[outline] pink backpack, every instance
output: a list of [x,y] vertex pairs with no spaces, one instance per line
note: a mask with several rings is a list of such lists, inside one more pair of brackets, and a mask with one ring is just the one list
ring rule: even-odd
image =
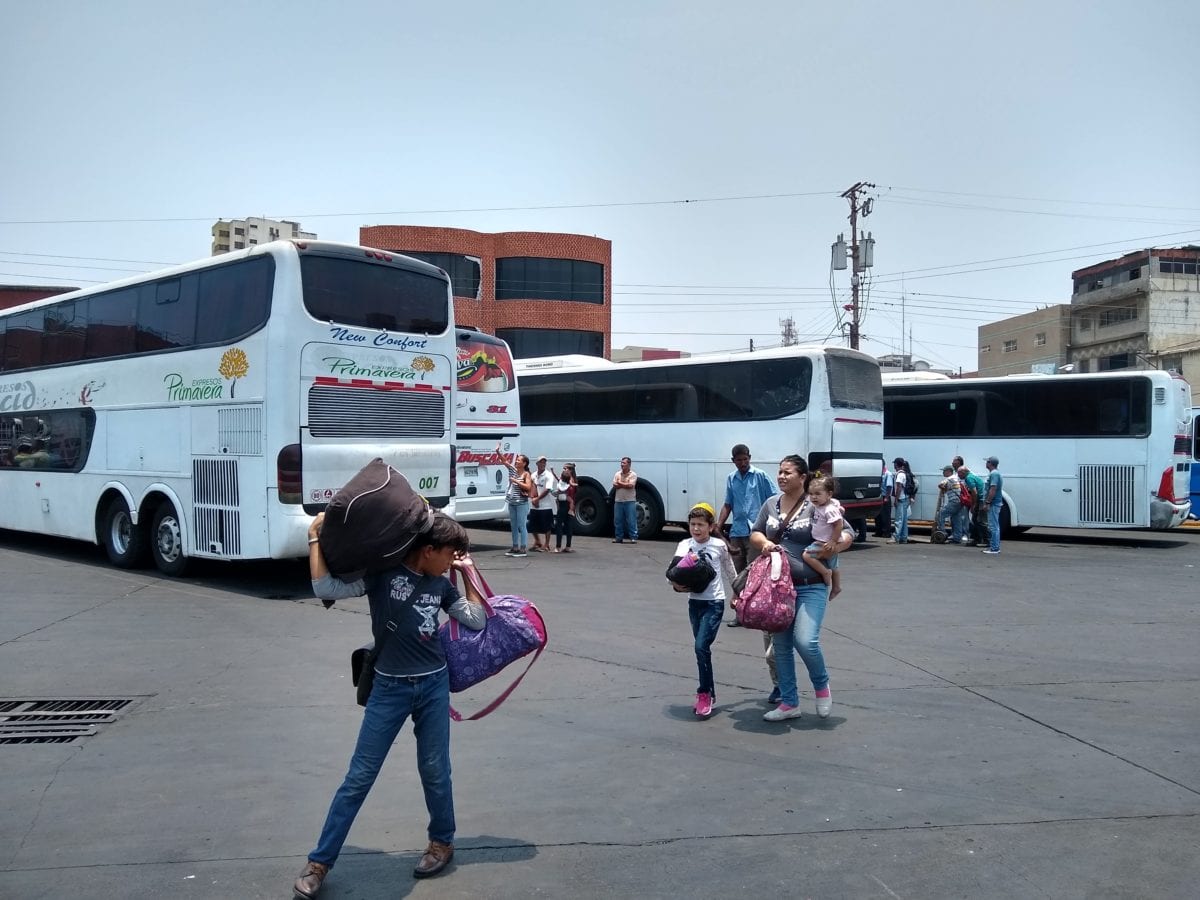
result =
[[761,554],[750,566],[745,585],[736,606],[737,621],[744,627],[773,633],[786,631],[792,626],[796,608],[796,592],[792,582],[787,553],[782,548],[775,552]]

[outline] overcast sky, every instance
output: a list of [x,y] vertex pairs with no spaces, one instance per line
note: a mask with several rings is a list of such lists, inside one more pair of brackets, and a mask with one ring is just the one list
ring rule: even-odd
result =
[[1191,0],[952,3],[669,2],[545,3],[262,2],[240,6],[128,1],[10,3],[0,20],[0,282],[87,285],[209,255],[213,220],[254,215],[293,219],[322,238],[355,242],[361,225],[403,224],[588,233],[613,241],[613,343],[675,347],[696,352],[778,344],[781,318],[792,316],[802,341],[844,341],[834,311],[849,300],[849,272],[830,273],[830,243],[850,225],[841,192],[858,181],[874,182],[875,267],[862,327],[862,349],[875,354],[899,351],[910,329],[913,354],[939,367],[975,369],[978,325],[1070,299],[1071,270],[1142,247],[1200,243],[1200,5]]

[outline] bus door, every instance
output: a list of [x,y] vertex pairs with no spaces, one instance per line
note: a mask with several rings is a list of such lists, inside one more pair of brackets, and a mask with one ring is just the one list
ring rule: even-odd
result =
[[1194,520],[1200,519],[1200,407],[1193,407],[1190,436],[1191,440],[1190,485],[1190,491],[1191,507],[1190,518]]

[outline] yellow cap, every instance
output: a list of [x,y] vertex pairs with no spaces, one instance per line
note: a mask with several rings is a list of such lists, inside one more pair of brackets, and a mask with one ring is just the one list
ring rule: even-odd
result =
[[702,509],[706,511],[715,518],[715,508],[706,502],[701,502],[693,505],[691,509]]

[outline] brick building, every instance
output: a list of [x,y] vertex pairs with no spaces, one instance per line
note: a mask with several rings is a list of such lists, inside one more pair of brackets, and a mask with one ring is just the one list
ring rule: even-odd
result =
[[0,285],[0,309],[6,309],[37,300],[77,290],[77,287],[53,286]]
[[360,244],[413,256],[443,268],[451,277],[455,298],[455,322],[504,338],[517,358],[575,353],[609,357],[611,353],[611,241],[584,235],[536,232],[484,233],[458,228],[379,225],[360,228]]

